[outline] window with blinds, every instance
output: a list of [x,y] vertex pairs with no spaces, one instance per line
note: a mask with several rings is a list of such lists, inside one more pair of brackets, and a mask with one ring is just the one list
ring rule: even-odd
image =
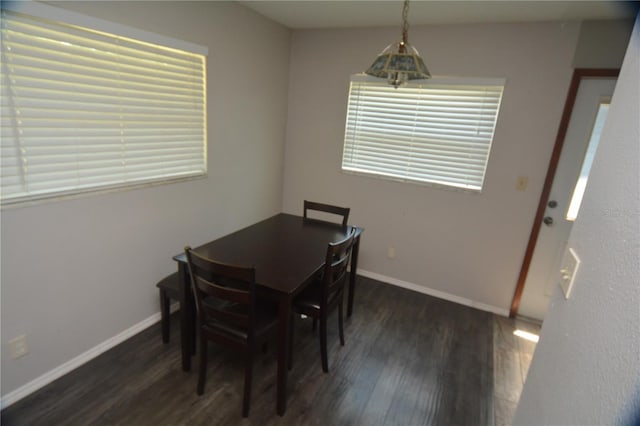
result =
[[505,80],[434,78],[420,85],[410,83],[397,89],[384,82],[374,81],[366,77],[356,76],[351,81],[346,122],[342,169],[347,172],[359,173],[397,180],[461,189],[478,193],[482,188]]
[[3,205],[98,190],[112,189],[206,175],[206,124],[205,55],[60,22],[48,20],[3,9],[1,32],[2,40],[1,121],[1,198]]

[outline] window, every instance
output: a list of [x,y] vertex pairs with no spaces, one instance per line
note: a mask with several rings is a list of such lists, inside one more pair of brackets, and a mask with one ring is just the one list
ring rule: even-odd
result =
[[396,89],[383,82],[356,75],[351,82],[346,123],[342,167],[344,171],[378,176],[386,178],[479,192],[482,188],[505,80],[486,79],[480,80],[435,78],[422,85],[410,84]]
[[[198,47],[188,50],[167,45],[167,39],[158,36],[162,44],[121,35],[124,27],[114,25],[119,35],[73,23],[53,21],[15,11],[2,10],[2,70],[1,197],[3,205],[90,191],[119,188],[206,175],[206,111],[205,82],[206,50]],[[40,4],[34,7],[41,11],[59,13],[59,9]],[[86,21],[106,26],[105,21],[84,17]],[[64,12],[73,22],[83,16]],[[132,29],[137,34],[151,35]]]
[[593,163],[604,125],[610,106],[609,101],[600,103],[586,151],[578,178],[576,183],[574,189],[566,216],[566,220],[571,221],[576,221],[588,180],[589,174]]

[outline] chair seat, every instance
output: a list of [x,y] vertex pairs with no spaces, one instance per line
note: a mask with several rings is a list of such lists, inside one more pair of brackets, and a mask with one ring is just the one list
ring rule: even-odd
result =
[[179,299],[179,279],[178,272],[175,272],[165,277],[156,284],[157,288],[164,290],[171,298],[175,299]]
[[316,281],[308,285],[296,298],[294,302],[295,309],[301,311],[305,311],[302,313],[312,314],[311,311],[320,311],[321,307],[321,282]]

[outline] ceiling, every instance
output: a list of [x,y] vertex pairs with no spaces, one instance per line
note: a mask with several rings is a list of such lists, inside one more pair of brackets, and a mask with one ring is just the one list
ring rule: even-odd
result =
[[[469,1],[449,0],[415,0],[410,3],[409,20],[410,25],[466,23],[486,23],[615,19],[634,19],[640,5],[640,1],[601,1],[595,0],[575,1],[491,1],[473,0]],[[291,29],[337,28],[356,27],[389,26],[401,25],[402,0],[372,1],[368,0],[330,1],[309,0],[277,1],[266,0],[258,1],[237,0],[241,3],[262,15]]]

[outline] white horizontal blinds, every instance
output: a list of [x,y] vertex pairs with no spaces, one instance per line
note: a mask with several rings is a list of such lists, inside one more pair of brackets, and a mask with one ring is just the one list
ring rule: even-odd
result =
[[47,21],[3,10],[2,29],[2,129],[1,151],[2,179],[1,185],[3,202],[11,202],[84,191],[201,175],[206,172],[206,142],[205,56],[72,26]]
[[482,186],[502,93],[503,85],[440,84],[436,82],[429,84],[404,86],[397,89],[383,82],[355,81],[351,83],[346,125],[342,168],[345,170],[379,175],[397,179],[449,186],[479,191]]

